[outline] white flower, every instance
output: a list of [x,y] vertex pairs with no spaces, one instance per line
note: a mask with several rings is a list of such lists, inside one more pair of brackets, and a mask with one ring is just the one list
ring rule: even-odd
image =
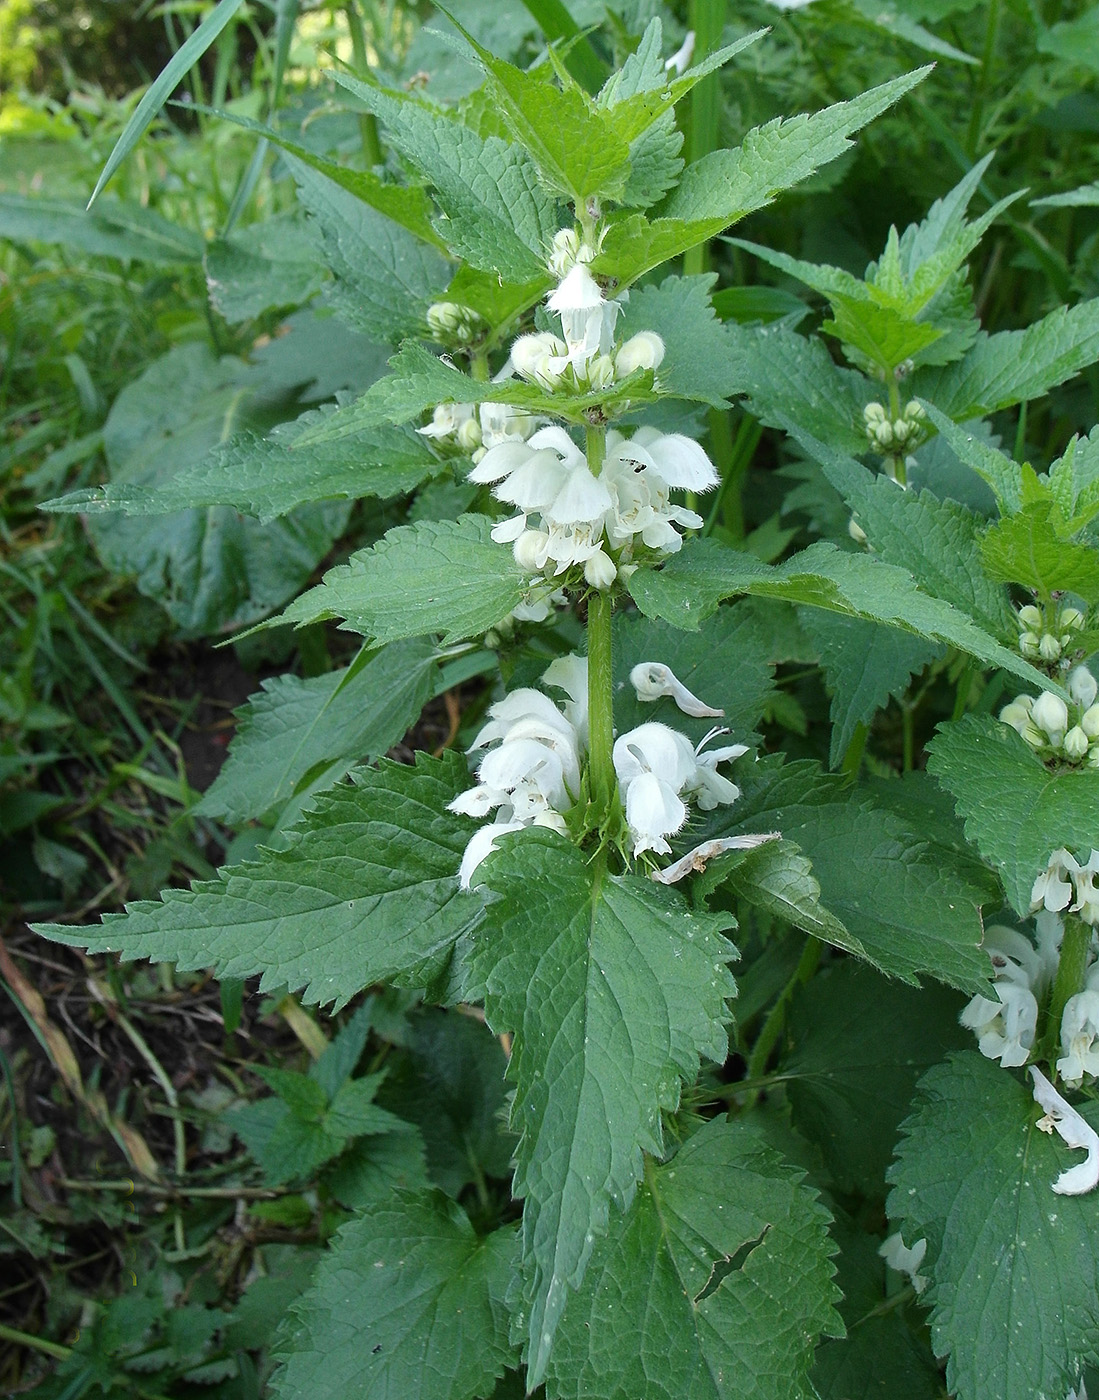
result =
[[563,279],[576,260],[581,247],[580,237],[574,228],[561,228],[554,236],[551,255],[548,261],[548,271],[559,281]]
[[1038,727],[1046,733],[1052,747],[1056,748],[1060,746],[1068,725],[1068,711],[1064,701],[1052,692],[1043,692],[1033,704],[1030,717]]
[[614,368],[618,377],[623,378],[640,369],[655,370],[663,360],[665,352],[664,342],[659,335],[650,331],[643,331],[632,337],[619,348],[614,357]]
[[547,300],[547,307],[560,316],[563,334],[567,349],[566,363],[571,364],[579,377],[585,377],[587,364],[596,356],[609,354],[613,350],[614,327],[623,305],[623,299],[607,300],[585,262],[577,260]]
[[1099,850],[1093,849],[1087,862],[1082,866],[1078,865],[1074,875],[1076,899],[1071,907],[1073,912],[1078,913],[1083,922],[1094,927],[1099,924],[1099,890],[1095,889],[1094,878],[1099,872]]
[[658,883],[669,884],[676,883],[690,873],[704,870],[709,861],[729,851],[752,849],[767,842],[781,839],[781,832],[749,833],[737,836],[711,839],[698,845],[672,864],[663,868],[650,871],[650,878]]
[[695,31],[689,30],[686,35],[683,44],[670,58],[665,61],[665,70],[670,74],[682,75],[690,64],[694,51],[696,40]]
[[467,843],[458,872],[461,890],[470,890],[473,873],[491,851],[496,849],[495,843],[497,838],[507,833],[523,829],[525,824],[517,821],[491,823],[478,829]]
[[615,564],[607,554],[599,550],[584,562],[584,576],[587,583],[592,587],[598,589],[608,589],[616,578],[617,572]]
[[1088,754],[1089,742],[1087,734],[1079,725],[1074,725],[1066,734],[1063,743],[1063,751],[1066,758],[1073,762],[1077,762]]
[[901,1232],[896,1232],[885,1240],[877,1251],[891,1269],[909,1276],[914,1291],[919,1294],[927,1287],[928,1279],[917,1272],[924,1258],[927,1246],[926,1238],[919,1238],[911,1248],[905,1246]]
[[1047,868],[1038,875],[1032,888],[1031,901],[1031,911],[1043,907],[1047,910],[1060,913],[1069,906],[1073,893],[1072,877],[1081,870],[1078,863],[1067,849],[1059,848],[1052,853]]
[[557,337],[549,333],[532,333],[520,337],[512,344],[510,356],[514,370],[521,377],[552,393],[561,384],[563,367],[567,362],[567,346]]
[[997,1059],[1004,1068],[1024,1065],[1034,1041],[1038,1009],[1036,999],[1028,987],[1001,980],[993,985],[999,999],[998,1003],[981,996],[975,996],[959,1015],[960,1024],[977,1032],[980,1052],[988,1058]]
[[613,762],[626,803],[626,817],[635,856],[649,850],[670,855],[666,837],[678,831],[689,814],[680,794],[695,795],[700,809],[710,810],[720,803],[730,803],[740,795],[737,786],[716,772],[716,764],[736,757],[747,750],[740,744],[704,753],[703,747],[719,730],[711,731],[695,749],[684,735],[666,725],[650,721],[617,738],[613,751]]
[[543,684],[563,690],[568,697],[562,707],[565,716],[577,734],[582,746],[586,746],[588,738],[588,664],[587,657],[571,654],[554,659],[542,676]]
[[1089,739],[1099,738],[1099,704],[1092,704],[1085,711],[1081,717],[1080,726]]
[[611,546],[620,549],[638,536],[647,547],[675,553],[683,541],[674,526],[699,529],[704,522],[695,512],[671,504],[670,492],[673,487],[703,492],[716,485],[719,477],[700,445],[680,434],[661,434],[652,428],[641,428],[628,440],[613,430],[607,434],[607,452],[601,479],[607,483],[615,508],[606,525]]
[[631,670],[629,679],[640,701],[653,702],[663,697],[671,697],[681,711],[694,717],[723,717],[724,710],[710,707],[695,696],[676,677],[668,666],[655,662],[640,662]]
[[1059,914],[1043,909],[1035,918],[1037,948],[1042,967],[1042,986],[1048,985],[1054,979],[1059,963],[1060,949],[1064,932],[1063,920]]
[[440,438],[457,434],[463,425],[474,417],[474,409],[472,404],[442,403],[434,408],[432,423],[417,429],[419,434],[432,438]]
[[747,746],[742,744],[729,745],[707,752],[702,751],[711,738],[729,731],[721,728],[714,728],[705,735],[695,750],[696,766],[695,771],[687,785],[686,790],[696,795],[698,806],[705,811],[713,810],[717,805],[729,805],[740,796],[740,788],[715,770],[719,763],[735,760],[748,751]]
[[1082,1117],[1062,1096],[1035,1066],[1028,1068],[1034,1083],[1034,1098],[1047,1114],[1036,1126],[1048,1133],[1055,1129],[1067,1146],[1086,1149],[1087,1155],[1085,1161],[1061,1173],[1052,1188],[1055,1193],[1073,1195],[1084,1194],[1099,1185],[1099,1136]]
[[1078,1087],[1086,1074],[1092,1076],[1099,1075],[1099,1048],[1094,1048],[1099,1031],[1099,991],[1088,989],[1073,995],[1065,1004],[1060,1030],[1061,1046],[1064,1054],[1056,1063],[1057,1072],[1070,1087]]
[[[1044,990],[1048,976],[1045,963],[1031,941],[1017,930],[1008,926],[997,925],[986,929],[983,945],[991,960],[994,971],[994,978],[1027,987],[1039,994]],[[1056,957],[1053,964],[1056,969]]]
[[1072,670],[1067,679],[1067,688],[1073,700],[1085,710],[1094,704],[1099,693],[1099,684],[1088,668],[1081,665]]
[[485,402],[478,407],[483,447],[490,449],[508,441],[525,440],[535,429],[539,420],[510,405]]

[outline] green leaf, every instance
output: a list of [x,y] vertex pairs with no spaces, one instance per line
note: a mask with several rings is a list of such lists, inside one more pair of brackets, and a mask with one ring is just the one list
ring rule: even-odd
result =
[[254,432],[238,433],[164,479],[148,483],[122,481],[76,491],[43,504],[42,509],[62,513],[97,514],[116,511],[129,515],[160,515],[182,510],[226,505],[266,523],[286,515],[301,505],[330,500],[353,500],[375,496],[385,499],[409,492],[440,469],[440,462],[423,437],[404,427],[376,427],[350,437],[316,443],[299,441],[315,430],[323,429],[337,410],[328,406],[308,411],[296,420],[275,426],[266,438]]
[[306,1122],[319,1122],[328,1107],[328,1096],[321,1084],[306,1075],[274,1067],[256,1066],[256,1072],[291,1113],[297,1118]]
[[424,1139],[432,1180],[456,1200],[466,1186],[476,1182],[478,1169],[484,1176],[508,1179],[516,1138],[504,1128],[507,1106],[506,1057],[498,1039],[478,1019],[458,1012],[428,1009],[416,1017],[408,1057],[389,1074],[381,1101],[417,1124]]
[[702,897],[721,886],[728,887],[737,898],[803,931],[860,956],[866,955],[863,946],[821,902],[821,890],[809,860],[795,843],[779,839],[767,841],[757,847],[725,853],[709,863],[694,885],[695,891]]
[[445,968],[454,942],[477,922],[481,901],[459,890],[456,873],[473,825],[445,811],[446,804],[470,783],[464,759],[450,752],[438,761],[422,754],[413,768],[383,760],[378,768],[355,770],[350,784],[322,797],[291,833],[289,850],[262,852],[257,860],[222,870],[216,880],[198,882],[189,890],[167,890],[161,902],[137,902],[124,914],[106,915],[100,927],[40,926],[39,932],[56,941],[97,951],[117,951],[126,959],[172,960],[184,971],[214,966],[220,976],[248,977],[262,972],[261,989],[305,987],[306,1000],[344,1003],[363,988],[381,980],[422,988]]
[[842,552],[831,544],[818,542],[782,565],[772,566],[709,540],[691,541],[658,572],[640,571],[631,579],[631,592],[646,615],[660,617],[680,627],[694,629],[715,610],[721,599],[741,594],[782,599],[887,624],[929,640],[946,643],[1028,681],[1051,684],[1018,655],[997,642],[975,622],[943,600],[922,592],[908,572],[867,555]]
[[228,1124],[241,1140],[262,1171],[266,1182],[274,1186],[310,1180],[322,1166],[340,1153],[347,1140],[338,1134],[329,1132],[323,1122],[310,1120],[294,1113],[280,1097],[270,1097],[257,1100],[230,1111],[226,1116]]
[[942,368],[927,366],[916,371],[908,382],[908,394],[929,401],[955,422],[982,417],[1024,401],[1040,398],[1054,387],[1075,376],[1082,369],[1099,360],[1099,297],[1069,308],[1062,306],[1023,330],[1002,332],[989,336],[982,332],[964,358]]
[[990,576],[1005,582],[1022,584],[1047,601],[1054,593],[1065,591],[1077,594],[1090,604],[1099,599],[1099,552],[1093,547],[1068,539],[1063,515],[1053,500],[1028,503],[1016,514],[991,526],[981,539],[981,555]]
[[691,165],[661,213],[670,218],[690,221],[723,216],[726,225],[770,203],[778,192],[796,184],[851,148],[850,135],[886,110],[932,71],[929,65],[886,82],[846,102],[838,103],[813,114],[777,119],[749,132],[738,149],[714,151]]
[[373,1103],[383,1075],[370,1075],[347,1081],[335,1095],[324,1119],[324,1129],[345,1139],[366,1135],[379,1135],[403,1126],[399,1118]]
[[464,1213],[439,1192],[396,1191],[389,1199],[371,1205],[338,1232],[307,1290],[293,1305],[283,1331],[288,1353],[272,1384],[279,1400],[470,1400],[488,1393],[511,1359],[504,1296],[513,1268],[517,1237],[509,1227],[478,1238]]
[[629,170],[629,138],[619,134],[618,127],[605,110],[596,107],[577,85],[570,83],[562,89],[547,79],[544,68],[528,74],[483,48],[459,24],[458,28],[474,50],[488,76],[489,92],[516,141],[529,153],[547,186],[581,207],[590,195],[615,198],[623,191]]
[[432,647],[422,640],[393,644],[361,663],[306,680],[290,674],[264,681],[262,690],[235,714],[238,726],[223,767],[195,810],[238,826],[288,802],[317,769],[332,765],[326,786],[333,786],[353,762],[371,761],[385,754],[412,727],[430,696],[434,664]]
[[536,168],[525,151],[492,135],[485,139],[438,108],[394,94],[335,71],[333,77],[384,122],[394,144],[430,182],[445,217],[434,224],[453,252],[478,268],[508,282],[552,284],[545,262],[560,221],[555,201],[541,188]]
[[998,899],[997,887],[978,860],[951,844],[949,827],[944,835],[921,814],[914,819],[806,760],[781,766],[773,756],[751,763],[741,760],[733,774],[743,793],[734,805],[717,809],[675,843],[675,852],[716,837],[775,831],[805,852],[820,887],[820,903],[842,923],[852,941],[843,944],[881,970],[914,985],[922,972],[973,993],[987,984],[988,960],[979,947],[983,933],[979,908]]
[[445,254],[449,251],[445,242],[436,232],[432,224],[433,208],[429,197],[421,186],[390,183],[372,172],[351,169],[314,152],[267,126],[236,113],[210,110],[211,114],[255,133],[293,156],[393,221]]
[[89,208],[157,115],[186,72],[196,64],[241,7],[242,0],[220,0],[216,6],[186,39],[142,97],[117,140],[99,177],[88,203]]
[[297,217],[283,215],[250,226],[246,234],[216,240],[207,246],[204,261],[208,289],[211,301],[219,313],[231,324],[238,324],[274,308],[297,306],[308,301],[325,282],[325,265],[318,257],[313,241]]
[[901,491],[886,475],[873,475],[866,468],[790,422],[784,426],[821,466],[828,481],[843,495],[876,555],[885,562],[903,568],[919,580],[920,587],[967,614],[993,635],[1017,630],[1003,589],[985,577],[979,533],[984,521],[956,502],[939,500],[929,492]]
[[321,249],[337,280],[328,297],[338,314],[357,330],[375,340],[391,341],[424,328],[428,306],[441,294],[451,277],[449,265],[437,252],[297,157],[283,154],[297,186],[299,199],[316,221]]
[[1085,11],[1077,18],[1063,21],[1038,34],[1036,44],[1038,51],[1055,55],[1070,66],[1087,68],[1093,73],[1099,73],[1099,19],[1094,12]]
[[991,487],[1001,514],[1007,516],[1015,514],[1021,505],[1021,496],[1022,469],[1008,457],[963,425],[957,425],[930,402],[925,402],[923,406],[931,420],[962,463],[972,469]]
[[167,221],[156,212],[133,203],[114,200],[103,201],[93,213],[74,202],[5,193],[0,196],[0,237],[11,240],[51,243],[90,254],[162,264],[200,261],[205,244],[200,234]]
[[354,1072],[362,1055],[371,1028],[376,1000],[371,996],[355,1012],[310,1068],[310,1076],[323,1088],[328,1100],[333,1097]]
[[688,277],[672,276],[633,292],[620,321],[620,339],[624,340],[642,330],[656,331],[664,342],[665,355],[658,372],[659,387],[667,394],[691,400],[699,400],[724,410],[735,372],[730,336],[722,322],[717,319],[709,296],[716,278],[714,274]]
[[515,563],[511,549],[490,539],[492,521],[486,516],[464,515],[456,521],[424,522],[392,529],[375,545],[352,556],[351,561],[330,571],[322,583],[302,596],[281,615],[280,622],[302,625],[337,617],[378,645],[430,632],[442,632],[447,643],[481,635],[509,614],[529,593],[529,578]]
[[[226,507],[174,513],[153,524],[100,515],[89,517],[87,528],[103,564],[121,575],[136,576],[138,589],[162,604],[181,630],[192,635],[218,633],[258,620],[299,591],[346,522],[347,507],[336,502],[307,506],[273,525],[261,526]],[[154,362],[117,396],[107,420],[103,438],[113,486],[155,491],[241,428],[264,429],[272,417],[272,405],[261,397],[266,384],[262,370],[229,356],[218,360],[203,343],[179,345]]]
[[988,715],[972,716],[942,726],[928,747],[928,769],[952,795],[959,815],[964,819],[966,835],[1000,874],[1008,901],[1022,917],[1029,913],[1032,885],[1056,848],[1087,852],[1096,845],[1099,828],[1099,769],[1049,770],[1015,731]]
[[528,1386],[543,1376],[568,1289],[579,1286],[597,1234],[606,1230],[611,1202],[626,1210],[642,1170],[642,1153],[661,1151],[661,1110],[675,1110],[682,1079],[693,1079],[702,1056],[721,1062],[727,1053],[725,1002],[736,990],[725,964],[735,951],[720,933],[730,918],[690,911],[678,895],[636,876],[610,877],[555,834],[533,829],[504,840],[485,866],[488,886],[502,898],[491,906],[492,929],[474,946],[473,972],[485,985],[486,1014],[492,1030],[516,1034],[509,1071],[517,1086],[511,1121],[521,1133],[513,1191],[524,1198],[523,1243],[529,1312],[518,1325],[529,1335]]
[[[1055,1195],[1050,1187],[1063,1169],[1078,1158],[1055,1135],[1038,1130],[1039,1111],[1027,1085],[974,1051],[957,1055],[924,1075],[916,1110],[905,1126],[888,1207],[907,1244],[926,1237],[928,1250],[921,1270],[933,1280],[923,1299],[931,1305],[932,1340],[937,1354],[948,1354],[947,1385],[962,1400],[1030,1400],[1039,1395],[1059,1397],[1078,1384],[1081,1365],[1099,1360],[1094,1326],[1098,1285],[1099,1199],[1095,1194]],[[1095,1124],[1095,1104],[1088,1104],[1082,1113]]]
[[829,766],[838,769],[859,724],[868,724],[891,698],[901,699],[907,689],[910,679],[943,653],[940,648],[924,640],[875,623],[807,608],[799,610],[801,625],[816,644],[828,687],[832,692],[830,715],[833,727],[829,753]]
[[400,1131],[394,1129],[382,1135],[364,1137],[349,1145],[325,1173],[325,1184],[337,1201],[352,1210],[376,1203],[389,1203],[395,1190],[430,1191],[432,1184],[426,1170],[423,1140],[413,1124],[404,1124]]
[[597,1245],[581,1292],[569,1298],[549,1372],[550,1393],[559,1400],[742,1400],[789,1400],[809,1394],[808,1373],[815,1343],[822,1333],[840,1335],[843,1327],[832,1306],[838,1294],[834,1286],[827,1213],[791,1167],[746,1124],[714,1120],[698,1131],[666,1166],[647,1165],[645,1180],[628,1215],[613,1221],[608,1237]]
[[799,991],[788,1013],[787,1032],[792,1048],[780,1066],[797,1129],[820,1147],[838,1190],[874,1198],[885,1195],[885,1172],[891,1160],[900,1122],[905,1117],[919,1076],[951,1050],[965,1048],[971,1037],[959,1027],[957,1017],[964,1004],[957,994],[935,985],[917,989],[885,979],[867,967],[848,961],[836,964]]

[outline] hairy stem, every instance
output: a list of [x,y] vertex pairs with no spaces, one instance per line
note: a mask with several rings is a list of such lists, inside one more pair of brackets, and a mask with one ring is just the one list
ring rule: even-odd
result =
[[[611,627],[613,604],[609,592],[595,589],[589,594],[587,623],[588,645],[589,776],[591,798],[600,819],[607,817],[612,809],[616,787],[613,764],[612,659]],[[588,425],[586,451],[589,468],[594,476],[600,476],[606,451],[606,428],[602,425]]]
[[1051,995],[1045,1037],[1049,1058],[1053,1059],[1059,1042],[1062,1017],[1067,1001],[1082,989],[1092,928],[1073,914],[1066,914],[1059,963]]

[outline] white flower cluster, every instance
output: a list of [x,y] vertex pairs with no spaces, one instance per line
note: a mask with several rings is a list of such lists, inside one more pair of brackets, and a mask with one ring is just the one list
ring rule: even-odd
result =
[[[587,658],[570,656],[556,659],[542,676],[543,684],[565,691],[567,698],[560,707],[539,690],[523,687],[489,707],[488,721],[475,738],[470,753],[488,750],[477,766],[478,783],[449,804],[449,810],[479,819],[494,813],[494,820],[477,830],[468,843],[459,870],[460,887],[470,889],[473,874],[500,836],[535,824],[567,834],[565,815],[580,796],[582,762],[588,749]],[[718,764],[744,754],[745,745],[733,745],[705,752],[706,743],[724,730],[713,729],[696,748],[681,733],[661,723],[646,723],[624,734],[614,743],[613,762],[624,799],[633,855],[649,851],[671,853],[665,838],[681,828],[690,813],[684,798],[694,797],[702,811],[736,800],[740,789],[716,771]],[[661,663],[645,662],[635,667],[630,677],[640,699],[653,701],[667,694],[688,714],[721,714],[701,702]]]
[[429,305],[426,315],[427,326],[434,339],[441,344],[457,347],[468,346],[482,335],[486,328],[482,317],[471,309],[457,303],[442,301]]
[[917,1239],[912,1247],[905,1246],[902,1233],[896,1232],[887,1238],[879,1248],[878,1253],[890,1268],[908,1276],[914,1292],[919,1295],[926,1287],[930,1279],[918,1272],[926,1253],[927,1241],[924,1237]]
[[676,527],[697,528],[704,523],[697,513],[671,503],[672,489],[707,490],[717,484],[717,473],[699,445],[685,436],[641,428],[629,440],[613,430],[608,432],[606,456],[598,478],[590,470],[587,459],[562,427],[542,427],[526,441],[508,441],[488,451],[469,475],[474,482],[494,484],[494,495],[518,508],[519,514],[493,527],[493,539],[511,543],[520,567],[557,576],[573,565],[582,566],[586,581],[594,588],[608,588],[623,565],[628,566],[642,547],[662,555],[678,551],[683,540]]
[[1083,922],[1093,927],[1099,925],[1099,891],[1095,887],[1094,880],[1099,871],[1099,851],[1093,849],[1087,862],[1082,866],[1067,849],[1061,848],[1053,852],[1046,868],[1038,876],[1032,889],[1031,908],[1059,913],[1066,911],[1077,914]]
[[1056,663],[1068,666],[1065,654],[1076,642],[1076,635],[1084,628],[1086,619],[1083,613],[1075,607],[1067,606],[1056,607],[1052,618],[1047,617],[1041,608],[1032,604],[1019,609],[1015,619],[1020,629],[1019,650],[1026,659],[1052,666]]
[[1063,928],[1059,916],[1046,912],[1037,919],[1038,948],[1018,930],[1004,926],[995,926],[987,930],[984,943],[994,968],[993,984],[998,1001],[976,995],[959,1015],[961,1024],[976,1032],[981,1053],[1008,1068],[1026,1064],[1035,1037],[1039,1003],[1055,977]]
[[900,417],[894,420],[890,418],[884,405],[875,401],[866,405],[863,411],[865,429],[870,445],[878,451],[898,455],[918,445],[926,430],[926,413],[918,402],[912,399],[905,407]]
[[1066,682],[1072,703],[1071,708],[1053,692],[1045,691],[1036,699],[1026,695],[1018,696],[1000,711],[999,719],[1016,730],[1026,742],[1045,760],[1056,760],[1078,766],[1099,767],[1099,706],[1096,702],[1099,686],[1091,672],[1085,666],[1078,666],[1069,675]]
[[494,447],[516,441],[522,442],[531,435],[542,420],[509,405],[487,402],[477,405],[448,402],[436,406],[431,423],[417,430],[421,435],[435,439],[451,439],[477,463]]

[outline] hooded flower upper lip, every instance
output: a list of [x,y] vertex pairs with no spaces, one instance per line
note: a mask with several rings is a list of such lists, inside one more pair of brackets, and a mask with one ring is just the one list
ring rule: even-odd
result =
[[734,745],[703,753],[704,744],[722,730],[713,730],[695,748],[685,736],[658,721],[640,725],[617,739],[613,751],[613,764],[625,798],[626,816],[635,855],[651,850],[663,854],[671,854],[666,838],[680,829],[689,813],[682,794],[695,795],[700,809],[707,810],[733,801],[740,795],[737,786],[716,771],[717,764],[746,753],[746,746]]
[[1076,1195],[1086,1193],[1099,1185],[1099,1136],[1075,1109],[1062,1096],[1035,1066],[1030,1066],[1029,1071],[1034,1083],[1033,1097],[1046,1112],[1046,1117],[1038,1126],[1049,1132],[1055,1130],[1068,1146],[1086,1149],[1087,1155],[1085,1161],[1061,1173],[1051,1188],[1058,1194]]

